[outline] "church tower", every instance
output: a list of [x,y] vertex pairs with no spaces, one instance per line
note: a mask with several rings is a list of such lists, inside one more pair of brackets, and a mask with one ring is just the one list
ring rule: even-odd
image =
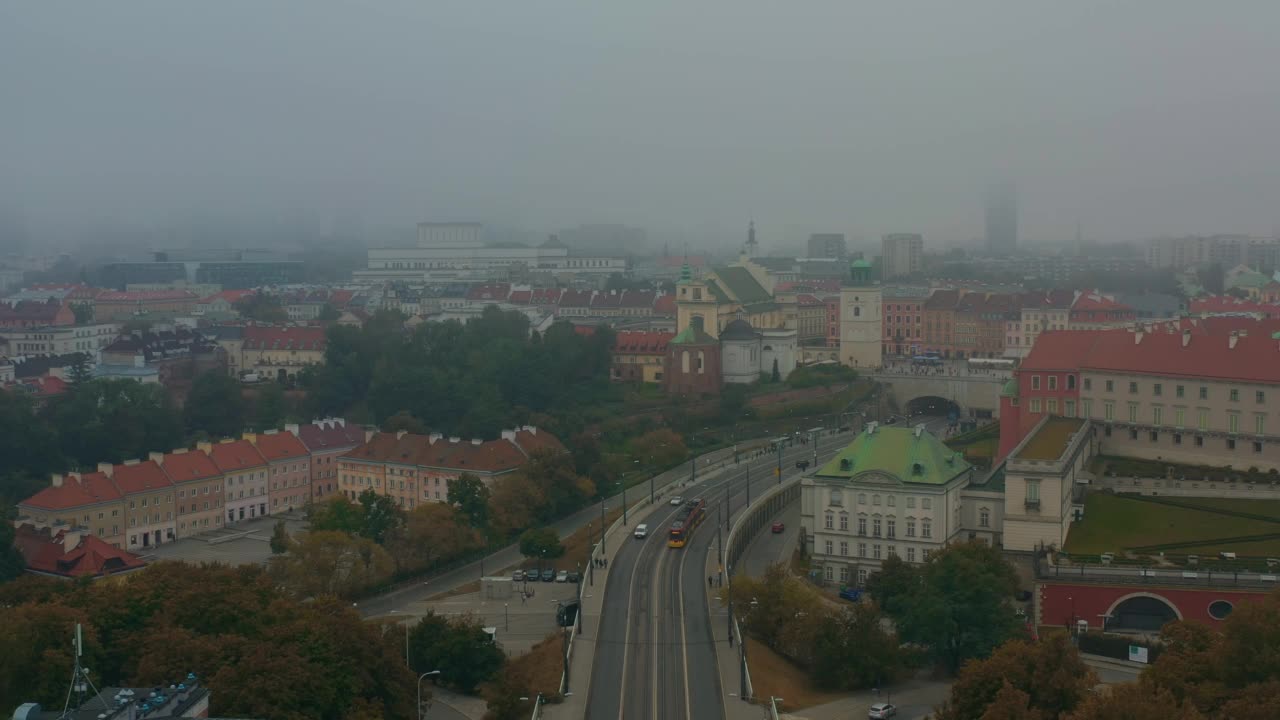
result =
[[742,253],[744,260],[750,260],[759,257],[759,247],[756,238],[756,234],[754,225],[754,221],[749,221],[748,235],[747,240],[743,248]]
[[848,280],[841,287],[840,310],[840,360],[842,364],[859,369],[876,369],[882,366],[882,341],[883,335],[881,303],[882,299],[880,284],[872,279],[872,266],[864,260],[858,259],[850,264]]

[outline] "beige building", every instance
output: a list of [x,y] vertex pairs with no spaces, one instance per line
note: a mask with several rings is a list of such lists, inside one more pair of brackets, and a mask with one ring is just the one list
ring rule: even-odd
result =
[[1006,550],[1029,552],[1048,545],[1061,549],[1073,518],[1073,501],[1076,482],[1087,480],[1087,463],[1094,453],[1094,435],[1091,425],[1083,419],[1045,416],[1009,456],[1005,468],[1003,522],[1003,545]]
[[[687,267],[678,285],[676,293],[677,313],[677,333],[689,327],[694,317],[702,317],[702,329],[714,338],[733,320],[741,318],[757,329],[787,327],[787,308],[775,298],[748,267],[738,265],[718,268],[699,278],[693,278]],[[794,296],[790,296],[790,314],[794,316]]]
[[871,265],[863,260],[856,260],[850,265],[851,281],[841,289],[840,312],[840,362],[848,366],[862,369],[882,367],[883,320],[881,302],[881,289],[878,283],[871,281]]
[[921,272],[923,268],[923,235],[912,233],[895,233],[882,236],[881,278],[887,281]]
[[106,475],[100,472],[54,474],[49,486],[17,505],[19,520],[38,528],[86,528],[89,533],[118,548],[122,547],[126,522],[123,497],[120,492]]
[[176,533],[178,538],[187,537],[223,527],[223,475],[210,457],[202,450],[191,451],[182,447],[167,454],[151,452],[150,459],[160,466],[172,483],[176,497]]
[[108,463],[98,464],[99,471],[108,476],[124,496],[126,505],[125,512],[127,523],[125,549],[132,551],[142,548],[150,548],[176,539],[175,502],[173,483],[154,460],[149,459],[145,461],[129,460],[114,466]]

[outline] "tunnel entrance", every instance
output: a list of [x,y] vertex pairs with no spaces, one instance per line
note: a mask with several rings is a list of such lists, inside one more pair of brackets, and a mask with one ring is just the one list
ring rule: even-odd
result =
[[919,417],[940,417],[955,420],[960,417],[960,408],[955,402],[938,396],[921,396],[906,403],[905,412],[908,418],[913,421]]
[[1115,606],[1107,623],[1107,628],[1113,630],[1124,630],[1152,632],[1157,631],[1168,622],[1178,619],[1177,612],[1168,602],[1161,598],[1147,595],[1129,597]]

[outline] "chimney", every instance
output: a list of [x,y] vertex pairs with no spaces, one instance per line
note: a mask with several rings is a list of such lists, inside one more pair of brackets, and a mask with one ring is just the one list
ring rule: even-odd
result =
[[365,429],[365,442],[370,442],[373,438],[376,432],[375,430],[369,429]]
[[443,438],[443,434],[436,432],[429,435],[429,444],[433,444]]
[[403,438],[406,435],[407,431],[402,429],[396,432],[396,439],[399,440]]
[[126,466],[131,466],[140,464],[142,460],[135,458],[129,459],[124,460],[122,464]]
[[451,436],[448,441],[452,444],[456,444],[460,442],[460,437],[456,436]]
[[524,425],[521,429],[528,432],[533,435],[536,435],[537,431],[537,427],[530,425]]
[[63,547],[65,553],[69,553],[77,548],[84,534],[78,527],[71,527],[63,532]]
[[256,446],[258,438],[258,435],[254,433],[242,433],[242,439],[247,441]]
[[284,427],[285,432],[290,433],[296,436],[300,433],[300,429],[298,424],[286,424]]
[[97,470],[105,475],[109,478],[113,476],[114,466],[110,463],[98,463]]
[[177,455],[184,454],[189,452],[188,448],[176,448],[171,451],[171,454]]
[[162,466],[164,459],[164,454],[157,452],[149,452],[148,455],[149,460],[153,461],[157,464]]
[[331,418],[331,422],[339,427],[345,427],[345,418]]
[[279,433],[279,429],[269,429],[264,431],[262,434],[267,435],[274,435]]
[[211,452],[212,448],[212,443],[204,441],[200,442],[197,442],[196,447],[197,450],[207,453]]
[[502,439],[514,442],[516,438],[516,430],[502,430],[501,435]]
[[1229,349],[1233,349],[1236,347],[1239,337],[1238,333],[1236,331],[1232,331],[1229,335]]
[[64,480],[64,475],[57,473],[53,473],[51,476],[51,487],[57,488],[63,486]]
[[480,438],[473,438],[470,443],[474,446],[479,446],[483,444],[483,440]]
[[1141,328],[1137,328],[1134,332],[1135,344],[1136,345],[1141,343],[1144,333]]
[[1182,331],[1182,346],[1184,347],[1188,346],[1191,340],[1192,335],[1190,329]]

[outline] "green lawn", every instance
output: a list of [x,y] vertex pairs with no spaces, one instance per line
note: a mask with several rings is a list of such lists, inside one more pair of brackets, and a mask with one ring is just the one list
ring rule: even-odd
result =
[[[1180,549],[1169,552],[1214,554],[1220,550],[1230,550],[1245,555],[1245,545],[1249,545],[1247,554],[1274,555],[1280,546],[1280,541],[1240,544],[1230,547],[1215,545],[1215,540],[1227,537],[1280,533],[1280,524],[1228,516],[1194,509],[1166,506],[1105,493],[1093,493],[1086,500],[1084,520],[1072,524],[1064,548],[1068,553],[1091,554],[1122,551],[1128,547],[1203,540],[1204,544],[1193,549]],[[1272,501],[1178,498],[1208,507],[1258,514],[1274,514],[1280,519],[1280,502]]]

